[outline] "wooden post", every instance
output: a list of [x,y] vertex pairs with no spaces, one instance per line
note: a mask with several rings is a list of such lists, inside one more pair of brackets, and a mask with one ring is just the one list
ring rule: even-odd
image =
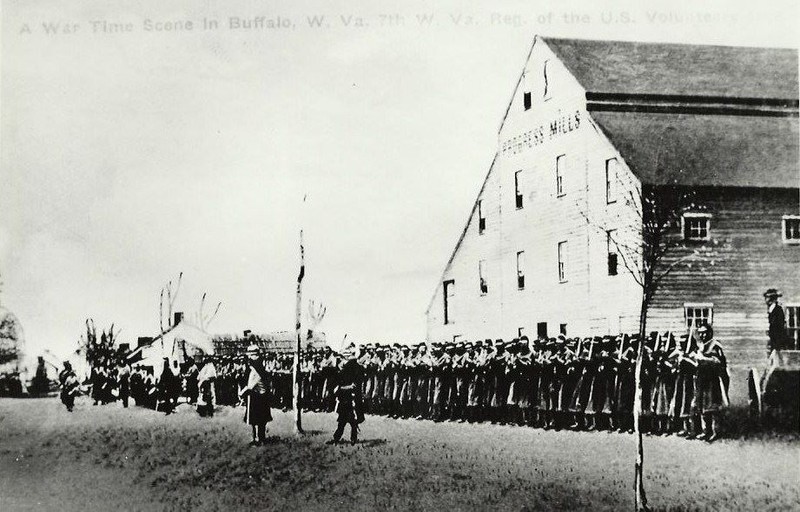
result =
[[293,406],[295,414],[295,429],[298,434],[303,432],[302,425],[300,402],[301,383],[300,382],[300,356],[302,335],[301,326],[302,281],[305,273],[304,260],[304,255],[303,232],[301,228],[300,233],[300,269],[297,280],[296,297],[296,343],[293,361]]

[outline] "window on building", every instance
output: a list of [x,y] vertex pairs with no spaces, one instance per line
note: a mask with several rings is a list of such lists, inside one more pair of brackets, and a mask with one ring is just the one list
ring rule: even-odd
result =
[[559,155],[556,159],[555,171],[556,177],[556,192],[559,197],[564,195],[563,178],[564,169],[565,165],[565,155]]
[[486,277],[486,260],[480,260],[478,269],[479,273],[479,282],[480,292],[482,296],[488,293],[488,285]]
[[519,290],[523,290],[525,286],[524,263],[524,251],[519,251],[516,255],[517,284]]
[[687,329],[700,327],[702,325],[706,324],[711,325],[713,322],[713,304],[707,303],[686,303],[684,305],[685,325]]
[[559,331],[561,335],[567,336],[567,324],[563,323],[559,325]]
[[478,217],[478,228],[479,234],[483,234],[485,230],[486,226],[486,220],[483,214],[482,207],[482,202],[483,201],[479,200],[477,205]]
[[783,232],[783,240],[785,243],[800,244],[800,215],[784,215],[782,219],[783,225],[782,234]]
[[546,339],[548,336],[547,322],[540,322],[538,323],[537,324],[537,335],[538,339]]
[[697,213],[684,213],[682,217],[682,229],[684,240],[701,241],[710,240],[710,225],[711,215],[709,214]]
[[616,240],[617,230],[609,230],[606,232],[607,236],[607,256],[608,276],[616,276],[618,273],[618,257]]
[[543,67],[543,98],[546,100],[551,97],[550,70],[550,60],[545,60]]
[[793,349],[796,350],[800,349],[800,304],[789,304],[785,306],[786,314],[787,334],[793,343]]
[[558,272],[559,282],[563,283],[567,281],[566,269],[567,247],[567,242],[563,241],[558,243]]
[[453,324],[452,315],[452,299],[454,295],[454,280],[448,280],[443,282],[444,310],[444,324]]
[[618,162],[616,158],[606,159],[605,169],[606,179],[606,195],[607,203],[610,204],[616,202],[617,198],[618,170]]
[[531,93],[529,92],[524,92],[523,94],[523,98],[524,110],[526,111],[531,109],[532,103]]
[[515,196],[515,200],[516,208],[519,209],[523,208],[523,197],[521,187],[521,175],[522,171],[516,171],[514,175]]

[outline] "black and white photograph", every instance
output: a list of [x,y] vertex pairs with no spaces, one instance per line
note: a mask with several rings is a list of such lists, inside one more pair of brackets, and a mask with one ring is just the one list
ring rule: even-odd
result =
[[0,15],[0,511],[715,511],[800,510],[800,5],[796,1],[520,0],[424,2],[420,0],[73,0],[2,0]]

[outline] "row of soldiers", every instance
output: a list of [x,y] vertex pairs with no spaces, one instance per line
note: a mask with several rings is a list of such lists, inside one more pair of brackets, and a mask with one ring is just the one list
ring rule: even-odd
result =
[[[563,337],[530,341],[524,337],[506,342],[498,340],[410,346],[369,344],[362,347],[358,360],[366,374],[360,388],[365,412],[392,416],[476,422],[512,423],[549,429],[554,428],[632,430],[635,393],[635,364],[639,342],[636,336],[620,335],[580,339]],[[670,333],[652,333],[645,341],[643,349],[641,411],[645,430],[659,434],[675,432],[688,437],[703,437],[712,441],[717,437],[718,412],[726,406],[728,381],[725,355],[710,326],[703,326],[694,334],[677,337]],[[303,407],[317,410],[333,410],[336,373],[344,358],[329,349],[304,353],[301,366]]]
[[[511,341],[494,340],[409,346],[368,344],[360,347],[357,362],[365,369],[358,394],[366,413],[430,419],[477,422],[511,423],[548,429],[556,428],[628,430],[632,429],[635,394],[634,371],[639,341],[636,336],[621,335],[579,339],[562,337],[529,341],[525,336]],[[727,403],[727,372],[725,355],[710,326],[703,326],[695,332],[679,337],[669,333],[652,333],[643,344],[641,411],[645,431],[660,433],[675,432],[690,437],[716,438],[718,413]],[[196,401],[198,390],[191,386],[200,364],[172,370],[166,360],[164,370],[157,380],[150,370],[136,370],[130,378],[130,393],[138,405],[171,412],[181,395]],[[327,348],[301,353],[301,406],[306,409],[330,411],[334,410],[337,375],[346,358]],[[213,360],[217,368],[213,385],[218,405],[237,405],[240,391],[247,378],[248,368],[244,360],[219,356]],[[271,380],[271,407],[289,409],[292,397],[292,354],[266,353],[262,363]],[[104,390],[126,370],[98,370],[91,380]],[[106,395],[96,395],[103,402]]]

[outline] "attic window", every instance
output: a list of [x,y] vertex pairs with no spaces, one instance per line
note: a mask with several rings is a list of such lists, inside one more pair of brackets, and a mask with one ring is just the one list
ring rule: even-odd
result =
[[531,109],[532,102],[531,93],[532,92],[524,92],[523,95],[523,100],[524,110],[526,111]]
[[482,201],[479,200],[477,205],[478,215],[478,228],[479,234],[483,234],[485,230],[486,226],[486,220],[483,214],[482,209]]

